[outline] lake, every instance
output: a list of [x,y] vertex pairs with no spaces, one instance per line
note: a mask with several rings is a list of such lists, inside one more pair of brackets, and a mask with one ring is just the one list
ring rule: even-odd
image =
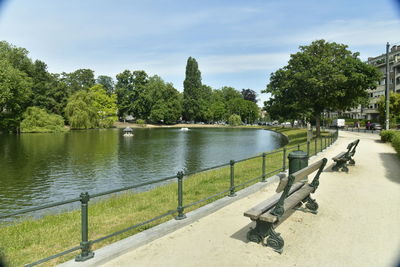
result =
[[71,131],[66,133],[48,134],[24,134],[18,135],[0,134],[0,215],[25,208],[68,199],[78,197],[81,192],[95,193],[174,175],[179,171],[191,172],[226,163],[231,159],[238,160],[273,150],[284,145],[286,140],[279,134],[271,131],[259,129],[221,128],[193,128],[188,131],[182,131],[177,128],[134,129],[134,137],[124,137],[122,129],[93,130]]

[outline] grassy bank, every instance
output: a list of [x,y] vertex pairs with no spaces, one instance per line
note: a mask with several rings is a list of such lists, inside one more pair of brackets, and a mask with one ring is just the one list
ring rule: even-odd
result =
[[[7,263],[11,266],[19,266],[30,263],[79,245],[81,236],[80,229],[80,210],[45,216],[37,220],[26,218],[13,225],[0,227],[0,248],[6,256]],[[149,191],[139,193],[125,192],[94,203],[89,202],[89,240],[94,240],[112,233],[142,222],[177,208],[177,185],[175,182],[161,186]],[[184,178],[184,206],[229,189],[230,181],[230,168],[228,166],[195,174]],[[244,161],[235,164],[235,184],[238,185],[261,175],[262,169],[262,158],[258,157]],[[173,218],[176,213],[161,219],[134,229],[120,235],[102,241],[93,245],[94,250],[116,241],[144,230]],[[286,151],[298,150],[296,145],[306,142],[306,130],[286,128],[284,129],[274,129],[288,136],[290,141],[287,147],[294,147]],[[266,156],[266,172],[269,173],[282,167],[283,153],[282,151]],[[79,251],[47,262],[44,266],[51,266],[73,258],[77,255]],[[185,213],[227,195],[223,195],[213,198],[185,209]],[[310,146],[310,154],[315,154],[315,148],[320,152],[321,144],[318,138],[316,147],[313,141]],[[306,145],[302,145],[300,149],[307,151]]]

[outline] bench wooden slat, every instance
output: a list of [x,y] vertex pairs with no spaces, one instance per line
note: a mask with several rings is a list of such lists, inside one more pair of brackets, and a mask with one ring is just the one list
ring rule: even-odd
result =
[[[262,214],[270,209],[275,206],[275,205],[278,201],[282,193],[277,193],[270,198],[264,201],[250,209],[244,213],[244,216],[251,218],[253,220],[257,220],[261,214]],[[304,184],[305,183],[298,183],[293,185],[289,193],[290,194],[291,194],[301,188]]]
[[[307,184],[301,188],[286,199],[284,205],[284,210],[286,211],[293,208],[304,199],[312,192],[313,188],[313,187],[309,186],[309,184]],[[271,210],[264,213],[259,217],[259,220],[268,222],[273,223],[275,223],[278,219],[278,217],[269,213],[273,210]]]
[[332,160],[336,161],[341,159],[343,156],[347,154],[347,152],[341,152],[341,153],[332,158]]
[[[291,175],[295,177],[294,183],[296,183],[308,175],[319,169],[323,163],[323,159],[319,161],[314,163],[292,174]],[[279,184],[276,190],[277,193],[282,192],[286,186],[289,180],[288,177],[284,177],[286,178],[281,179]]]

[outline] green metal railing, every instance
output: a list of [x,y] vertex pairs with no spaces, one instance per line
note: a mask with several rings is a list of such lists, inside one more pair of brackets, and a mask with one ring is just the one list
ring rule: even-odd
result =
[[[283,147],[282,149],[248,158],[239,160],[232,160],[228,163],[208,168],[195,172],[187,172],[179,171],[176,175],[121,188],[93,194],[86,192],[80,194],[79,198],[76,198],[26,209],[16,212],[4,215],[0,215],[0,219],[9,218],[18,215],[77,202],[81,202],[81,241],[79,245],[59,253],[26,265],[27,266],[34,266],[76,251],[81,250],[74,260],[78,261],[85,261],[95,256],[91,248],[92,245],[107,239],[161,219],[176,214],[175,220],[181,220],[186,218],[184,211],[189,208],[217,197],[226,195],[230,197],[236,196],[236,190],[244,187],[257,181],[265,182],[267,177],[286,170],[287,162],[287,154],[295,149],[300,150],[303,146],[306,150],[308,155],[311,156],[313,142],[308,141],[291,147]],[[154,184],[164,182],[171,181],[175,178],[178,186],[177,195],[177,208],[152,218],[94,240],[89,240],[89,219],[88,212],[90,200],[94,198],[121,192]],[[217,193],[184,205],[184,182],[190,175],[221,168],[229,166],[229,188]],[[235,184],[235,164],[256,158],[261,158],[261,172],[260,176],[254,177],[239,184]],[[331,135],[314,139],[314,156],[338,139],[338,131],[330,133]],[[267,158],[277,158],[272,155],[282,153],[281,167],[268,171]]]

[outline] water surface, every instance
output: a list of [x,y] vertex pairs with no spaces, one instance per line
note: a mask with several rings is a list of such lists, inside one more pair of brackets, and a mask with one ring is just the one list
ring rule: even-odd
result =
[[170,128],[166,129],[158,128],[154,129],[134,129],[134,137],[124,137],[121,129],[71,131],[67,133],[51,134],[26,134],[16,135],[0,134],[0,214],[7,213],[29,207],[78,197],[81,192],[95,193],[174,175],[181,170],[190,172],[226,163],[232,159],[237,160],[253,156],[260,153],[270,151],[283,145],[284,141],[279,133],[258,129],[236,129],[214,128],[192,129],[185,131]]

